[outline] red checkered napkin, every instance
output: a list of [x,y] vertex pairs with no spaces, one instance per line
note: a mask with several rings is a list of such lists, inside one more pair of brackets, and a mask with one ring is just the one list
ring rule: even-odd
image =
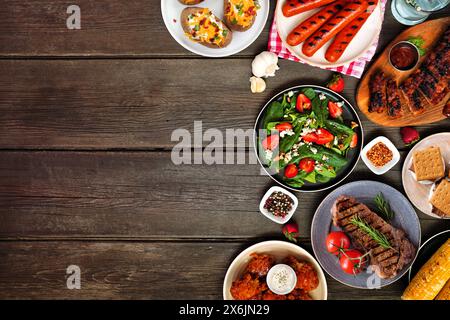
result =
[[[339,67],[329,68],[323,68],[323,69],[335,71],[344,74],[358,78],[360,78],[364,70],[366,63],[370,61],[373,57],[376,51],[378,43],[378,36],[377,39],[366,52],[365,54],[354,61],[345,65]],[[274,20],[270,30],[269,41],[268,46],[268,50],[277,54],[281,58],[303,63],[308,63],[299,59],[292,54],[283,44],[281,39],[278,34],[276,24],[276,19],[274,16]],[[385,8],[387,0],[381,0],[381,5],[382,17],[384,17]]]

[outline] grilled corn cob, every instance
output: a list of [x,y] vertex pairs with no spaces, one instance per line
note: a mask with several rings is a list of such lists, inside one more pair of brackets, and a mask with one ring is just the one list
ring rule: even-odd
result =
[[402,295],[402,299],[407,300],[433,300],[439,293],[450,278],[450,239],[448,239],[438,250],[422,267],[410,283]]
[[436,300],[450,300],[450,279],[449,279],[443,289],[441,290],[436,298]]

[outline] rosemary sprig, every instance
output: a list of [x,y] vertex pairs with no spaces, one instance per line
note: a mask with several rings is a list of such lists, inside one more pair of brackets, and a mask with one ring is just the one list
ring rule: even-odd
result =
[[391,220],[395,217],[395,213],[391,208],[389,202],[385,200],[382,193],[379,193],[374,199],[374,201],[379,211],[387,221]]
[[372,227],[365,221],[358,216],[356,214],[350,221],[351,223],[359,228],[369,235],[371,238],[384,248],[386,249],[393,248],[385,235],[376,229]]

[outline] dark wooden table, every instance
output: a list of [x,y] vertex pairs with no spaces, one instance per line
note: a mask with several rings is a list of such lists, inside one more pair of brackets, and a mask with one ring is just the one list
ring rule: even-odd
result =
[[[203,120],[203,129],[251,128],[262,105],[275,93],[294,84],[323,84],[330,76],[330,72],[287,61],[280,61],[281,70],[268,81],[268,90],[256,96],[249,91],[250,62],[256,54],[266,49],[269,24],[256,42],[238,55],[223,59],[207,59],[192,54],[181,47],[171,38],[162,21],[159,0],[99,1],[3,0],[0,10],[0,298],[42,298],[221,299],[222,283],[228,265],[241,250],[261,240],[281,239],[280,227],[258,213],[258,204],[262,195],[273,183],[269,177],[260,175],[259,165],[174,165],[171,160],[172,131],[181,127],[193,131],[194,120]],[[329,299],[398,299],[407,282],[405,278],[383,289],[366,292],[344,286],[328,277]],[[294,216],[300,227],[302,246],[309,250],[310,225],[315,209],[327,192],[299,195],[301,205]],[[401,162],[383,177],[374,176],[361,162],[346,182],[364,179],[380,180],[401,190]],[[362,116],[366,140],[383,133],[401,149],[402,160],[406,155],[397,128],[378,127]],[[394,21],[388,7],[381,35],[379,50],[405,28]],[[434,220],[419,212],[424,238],[449,227],[449,222]],[[67,7],[74,2],[81,7],[82,30],[66,29]],[[79,265],[82,273],[80,291],[66,288],[66,268],[70,265]],[[422,136],[448,130],[448,121],[420,127]],[[346,76],[347,85],[344,95],[353,103],[357,79]],[[248,146],[237,146],[236,152],[252,153]],[[217,81],[212,81],[212,73],[221,74]],[[199,87],[208,94],[198,95]],[[434,16],[446,16],[449,12],[442,12]]]

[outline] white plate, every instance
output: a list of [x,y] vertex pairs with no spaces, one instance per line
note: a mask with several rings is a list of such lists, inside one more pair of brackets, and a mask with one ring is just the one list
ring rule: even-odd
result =
[[[439,146],[442,155],[445,161],[446,170],[448,170],[450,163],[450,132],[444,132],[429,136],[417,143],[408,154],[403,165],[402,174],[402,182],[407,196],[414,206],[424,213],[435,218],[442,218],[441,217],[432,213],[432,207],[429,200],[430,191],[434,184],[421,184],[416,181],[413,174],[409,169],[411,165],[413,153],[417,150],[421,150],[434,145]],[[448,218],[443,218],[444,219],[450,219]]]
[[319,264],[311,254],[299,246],[289,242],[273,240],[258,243],[242,251],[232,262],[228,269],[224,279],[223,290],[223,296],[224,300],[234,300],[230,292],[233,281],[237,280],[242,275],[250,260],[252,253],[259,253],[268,254],[274,257],[279,262],[288,256],[292,255],[301,261],[305,261],[311,263],[317,273],[319,280],[319,284],[317,288],[309,293],[313,300],[327,300],[327,283],[323,272]]
[[[287,190],[281,187],[277,186],[273,186],[266,192],[261,201],[260,204],[259,208],[261,213],[269,219],[279,224],[284,224],[289,221],[292,217],[298,206],[298,200],[296,196]],[[266,200],[275,192],[281,192],[290,197],[293,201],[292,209],[290,211],[285,217],[281,217],[275,216],[266,209],[264,207]]]
[[[379,136],[367,144],[363,149],[361,155],[362,160],[371,171],[377,175],[381,175],[385,173],[391,169],[400,159],[400,155],[398,150],[392,142],[387,138],[383,136]],[[388,162],[388,163],[381,167],[377,167],[373,165],[371,161],[367,157],[367,153],[376,143],[381,142],[386,145],[386,147],[392,151],[393,156],[392,160]]]
[[302,44],[294,47],[287,44],[286,39],[288,35],[297,25],[311,16],[322,8],[312,10],[290,17],[285,17],[282,12],[282,5],[284,4],[284,0],[279,0],[276,9],[276,17],[278,33],[284,45],[288,48],[291,53],[301,60],[311,65],[321,67],[335,67],[344,65],[357,59],[365,53],[376,40],[381,29],[382,21],[381,5],[379,0],[376,8],[351,42],[339,60],[334,63],[331,63],[325,59],[325,53],[331,41],[326,44],[311,57],[305,56],[302,52]]
[[[237,53],[245,49],[255,41],[264,29],[269,14],[270,4],[270,0],[260,0],[261,9],[257,11],[257,16],[254,25],[248,30],[244,32],[233,32],[233,38],[231,42],[227,47],[215,49],[206,47],[187,38],[182,28],[180,21],[180,15],[183,9],[189,6],[181,4],[178,0],[161,0],[161,8],[163,19],[168,30],[172,36],[178,43],[191,52],[208,57],[226,57]],[[223,0],[206,0],[194,7],[205,7],[210,8],[213,13],[220,18],[223,18]]]

